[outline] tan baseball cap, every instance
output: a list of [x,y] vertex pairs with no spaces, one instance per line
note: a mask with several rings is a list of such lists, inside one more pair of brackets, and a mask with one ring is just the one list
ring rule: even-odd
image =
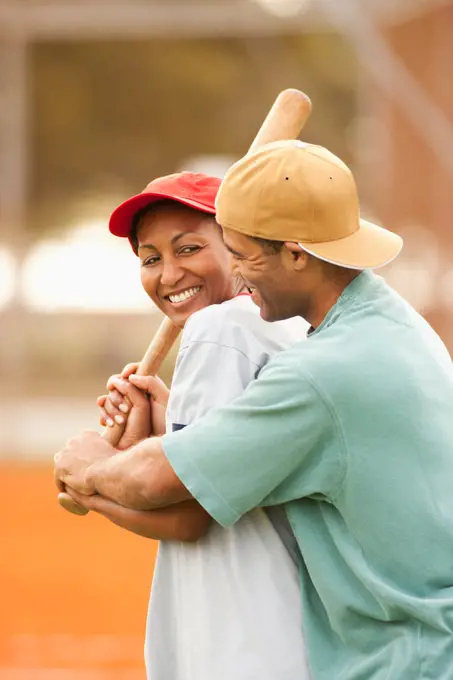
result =
[[340,159],[323,147],[292,140],[268,144],[247,155],[233,165],[225,175],[216,198],[216,217],[220,225],[246,235],[272,240],[297,242],[307,252],[321,259],[347,268],[362,269],[382,267],[392,261],[402,249],[402,237],[360,218],[356,185],[351,171]]

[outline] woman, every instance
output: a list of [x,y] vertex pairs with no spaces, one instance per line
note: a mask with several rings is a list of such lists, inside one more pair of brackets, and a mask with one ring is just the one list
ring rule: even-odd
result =
[[[299,594],[298,555],[283,509],[252,511],[232,528],[224,529],[212,522],[203,508],[194,501],[151,512],[134,512],[98,497],[76,498],[128,530],[161,541],[155,570],[148,617],[145,654],[148,680],[305,680],[308,676],[303,642]],[[222,405],[238,397],[273,354],[301,339],[307,331],[300,319],[271,324],[265,322],[239,280],[232,276],[230,260],[215,220],[214,202],[220,179],[186,173],[154,180],[142,193],[123,203],[111,216],[110,229],[114,234],[128,238],[140,259],[142,287],[165,314],[184,329],[166,412],[166,428],[176,430],[189,425],[213,407]],[[128,418],[125,395],[137,406],[129,415],[136,419],[134,427],[129,420],[121,447],[131,445],[130,431],[140,438],[150,436],[150,407],[139,388],[154,395],[153,408],[168,401],[168,391],[157,378],[141,378],[133,375],[136,365],[129,365],[121,376],[113,376],[108,383],[109,395],[99,398],[102,423],[111,426]],[[154,434],[161,434],[162,428],[154,412]]]

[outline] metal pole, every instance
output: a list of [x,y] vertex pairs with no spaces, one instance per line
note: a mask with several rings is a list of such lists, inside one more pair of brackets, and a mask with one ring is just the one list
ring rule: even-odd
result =
[[[28,169],[27,157],[28,139],[27,110],[27,43],[19,36],[0,37],[0,243],[6,245],[13,253],[16,259],[18,274],[26,252],[25,219]],[[5,379],[1,380],[5,395],[11,400],[17,395],[26,393],[25,379],[27,374],[26,314],[21,301],[17,278],[15,294],[9,308],[3,312],[0,324],[0,338],[1,364]],[[3,442],[6,455],[21,455],[14,433],[19,433],[24,425],[20,420],[19,408],[11,410],[8,424],[9,442]]]

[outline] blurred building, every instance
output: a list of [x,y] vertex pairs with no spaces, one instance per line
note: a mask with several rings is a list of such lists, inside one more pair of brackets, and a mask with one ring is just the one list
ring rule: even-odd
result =
[[[116,330],[123,305],[114,313],[118,289],[113,285],[103,293],[108,314],[83,316],[83,299],[78,306],[77,320],[67,321],[77,306],[33,308],[29,301],[41,288],[29,274],[18,284],[35,244],[45,238],[61,239],[71,228],[95,221],[105,225],[110,210],[125,196],[140,189],[153,176],[198,163],[228,163],[244,151],[277,92],[287,86],[303,88],[312,97],[315,112],[303,135],[310,141],[325,144],[356,169],[365,214],[405,234],[406,251],[389,273],[396,286],[429,317],[448,345],[452,345],[450,290],[452,283],[448,227],[452,203],[448,187],[453,170],[452,81],[448,70],[451,56],[452,2],[437,0],[210,0],[157,2],[1,0],[0,5],[0,246],[3,259],[0,370],[12,394],[49,393],[60,396],[99,391],[107,374],[132,355],[140,354],[148,339],[142,317],[120,341]],[[59,267],[36,275],[65,294]],[[75,330],[68,343],[68,325],[85,326],[78,350]],[[95,277],[94,253],[90,263],[84,262],[84,275]],[[10,283],[16,284],[8,305]],[[98,280],[105,279],[100,265]]]
[[[0,0],[0,385],[0,503],[2,611],[0,622],[0,680],[79,680],[133,680],[143,678],[142,643],[147,594],[156,545],[120,531],[95,517],[83,520],[65,517],[56,505],[48,460],[67,437],[83,428],[96,426],[95,396],[102,391],[107,376],[141,355],[161,318],[141,293],[135,259],[126,244],[107,235],[107,216],[119,201],[139,190],[154,176],[189,167],[219,172],[245,151],[277,93],[288,86],[302,89],[311,96],[315,109],[302,137],[329,147],[353,167],[358,180],[364,215],[405,235],[405,248],[399,259],[382,273],[427,317],[453,351],[453,246],[451,233],[453,161],[453,0],[58,0]],[[167,381],[171,375],[174,353],[162,371]]]

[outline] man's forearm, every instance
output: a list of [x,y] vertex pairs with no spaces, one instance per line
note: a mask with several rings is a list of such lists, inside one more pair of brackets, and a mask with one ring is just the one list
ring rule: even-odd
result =
[[94,463],[87,469],[87,480],[97,493],[126,507],[137,510],[149,510],[174,504],[191,498],[190,494],[175,474],[164,453],[160,438],[155,437],[143,441],[126,451]]

